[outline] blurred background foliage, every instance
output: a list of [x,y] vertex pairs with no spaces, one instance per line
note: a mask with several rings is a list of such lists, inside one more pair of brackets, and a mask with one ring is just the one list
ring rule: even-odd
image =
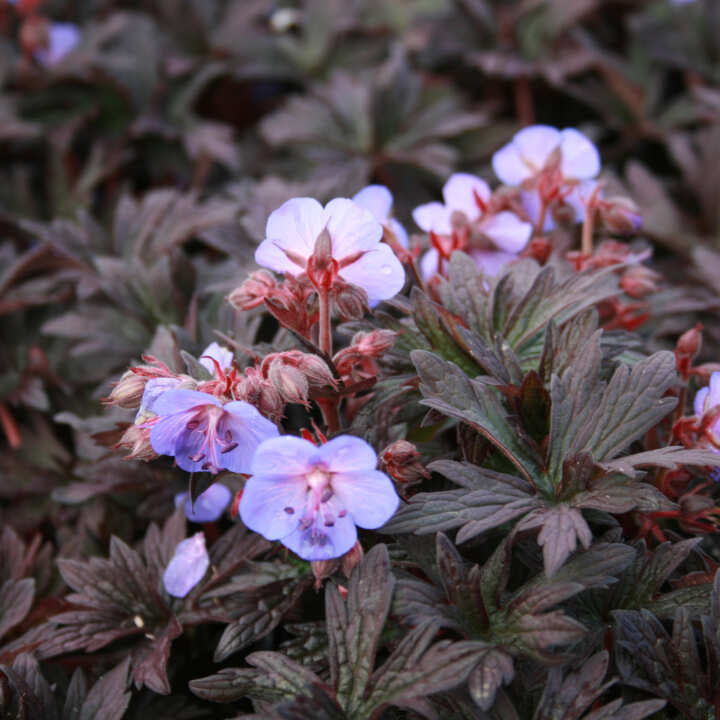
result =
[[[655,264],[670,281],[641,333],[661,348],[700,318],[706,327],[702,360],[717,360],[720,347],[720,56],[720,3],[715,0],[676,4],[666,0],[169,0],[0,0],[0,521],[28,536],[39,530],[64,556],[88,557],[113,534],[132,540],[145,517],[162,517],[171,511],[173,487],[158,494],[157,476],[169,473],[162,462],[140,468],[108,454],[91,435],[115,432],[115,413],[100,414],[100,399],[123,370],[148,350],[179,371],[179,348],[195,353],[223,331],[241,346],[272,338],[254,314],[233,314],[223,297],[247,275],[269,212],[292,196],[349,197],[371,181],[388,185],[395,195],[397,217],[409,228],[412,207],[435,198],[450,172],[467,169],[491,180],[490,157],[520,127],[533,123],[578,127],[599,145],[606,177],[638,202],[644,218],[643,234],[655,247]],[[43,61],[42,49],[57,22],[77,26],[77,45],[52,62]],[[87,489],[92,481],[104,500],[95,502]],[[118,487],[138,494],[111,495]]]

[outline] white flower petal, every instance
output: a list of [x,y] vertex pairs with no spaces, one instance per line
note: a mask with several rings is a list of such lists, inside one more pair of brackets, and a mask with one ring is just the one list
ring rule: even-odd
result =
[[255,259],[258,264],[278,272],[299,275],[305,269],[291,261],[283,251],[284,248],[301,257],[306,259],[312,254],[317,237],[325,227],[326,218],[322,206],[317,200],[310,198],[294,198],[286,202],[269,216],[266,227],[266,238],[256,250]]
[[511,253],[518,253],[525,248],[532,234],[533,229],[532,225],[519,219],[513,212],[503,211],[491,217],[486,221],[482,223],[482,230],[485,235],[490,238],[499,249]]
[[223,371],[228,370],[232,365],[234,358],[234,353],[226,347],[220,345],[216,342],[213,342],[203,350],[199,359],[199,363],[209,371],[214,377],[216,374],[216,369],[215,365],[210,358],[215,360]]
[[520,185],[522,182],[531,177],[533,173],[531,169],[523,160],[514,144],[511,142],[502,148],[494,153],[492,160],[493,169],[496,175],[501,182],[508,186],[513,187]]
[[409,240],[407,232],[403,226],[398,221],[391,217],[387,222],[387,226],[391,232],[392,232],[399,243],[403,248],[408,249],[409,247]]
[[371,306],[382,300],[390,299],[403,289],[405,282],[405,273],[401,263],[387,244],[379,243],[375,248],[367,252],[355,262],[339,271],[339,275],[346,281],[362,288],[366,291]]
[[450,222],[451,210],[441,203],[437,202],[426,203],[415,208],[412,214],[415,222],[420,228],[426,232],[432,231],[439,234],[450,234],[453,230]]
[[380,223],[385,223],[389,218],[393,202],[393,197],[391,192],[386,186],[380,185],[369,185],[358,192],[352,199],[358,205],[364,209],[368,210]]
[[[537,225],[540,217],[541,205],[541,200],[537,190],[522,191],[520,195],[521,204],[527,215],[534,225]],[[544,232],[548,232],[555,228],[555,224],[551,216],[553,214],[548,210],[545,214],[542,230]]]
[[438,266],[439,254],[436,248],[432,247],[423,256],[420,261],[420,269],[422,277],[426,281],[430,280],[438,271]]
[[379,244],[382,238],[383,232],[382,226],[371,213],[347,198],[336,198],[328,203],[325,209],[328,230],[332,239],[332,254],[337,261],[361,251],[371,250]]
[[485,203],[489,200],[491,193],[490,189],[486,182],[477,176],[466,173],[454,173],[443,186],[443,197],[446,205],[451,211],[460,211],[471,221],[475,220],[480,216],[481,212],[475,199],[475,192]]
[[599,152],[595,146],[584,134],[573,128],[567,128],[561,132],[561,148],[562,154],[561,169],[563,176],[567,179],[587,179],[594,178],[599,173],[601,165]]
[[706,407],[706,401],[710,392],[708,387],[702,387],[696,394],[694,400],[694,411],[696,416],[702,416],[705,411]]
[[500,251],[479,251],[475,250],[470,252],[471,256],[480,270],[488,276],[496,276],[505,265],[517,259],[517,255]]
[[532,175],[543,169],[550,155],[560,144],[562,139],[560,131],[553,127],[545,125],[533,125],[523,129],[515,135],[512,142],[520,156],[530,168]]

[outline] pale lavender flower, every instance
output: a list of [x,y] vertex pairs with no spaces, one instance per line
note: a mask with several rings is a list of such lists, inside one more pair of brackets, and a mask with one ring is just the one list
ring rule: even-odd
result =
[[199,359],[199,363],[209,371],[213,376],[217,376],[217,369],[214,360],[222,371],[226,371],[230,369],[234,360],[234,353],[229,349],[220,345],[216,342],[212,342],[202,353]]
[[392,192],[385,186],[376,184],[367,186],[354,195],[352,199],[356,204],[372,213],[376,220],[391,231],[402,246],[407,249],[409,245],[407,232],[401,224],[391,216],[393,201]]
[[193,505],[189,492],[178,493],[175,497],[175,507],[183,505],[187,519],[197,523],[207,523],[217,521],[221,516],[233,497],[232,491],[226,486],[220,483],[214,483],[196,498]]
[[372,213],[349,199],[339,198],[330,201],[324,208],[317,200],[310,198],[293,198],[269,215],[266,230],[266,238],[256,250],[255,259],[258,264],[280,273],[289,273],[295,276],[305,272],[308,258],[312,255],[318,235],[327,229],[332,242],[332,258],[338,262],[340,278],[365,290],[371,304],[393,297],[401,290],[405,282],[405,274],[401,264],[389,246],[382,242],[383,229]]
[[[471,249],[466,252],[473,258],[478,268],[486,275],[493,276],[497,275],[504,266],[510,262],[517,260],[518,255],[497,250],[479,250]],[[423,256],[420,261],[420,268],[421,274],[424,280],[428,280],[438,272],[438,262],[439,254],[436,248],[430,248]]]
[[524,249],[532,235],[532,226],[509,211],[494,213],[486,212],[491,196],[491,191],[486,182],[480,178],[466,173],[455,173],[448,179],[442,190],[444,203],[432,202],[417,207],[413,212],[413,219],[423,231],[446,235],[450,234],[458,221],[465,224],[474,223],[474,229],[487,238],[500,250],[506,253],[518,253]]
[[253,459],[250,478],[246,483],[239,509],[244,524],[270,540],[277,540],[306,560],[324,560],[342,556],[352,548],[357,538],[356,526],[367,528],[378,528],[387,522],[397,509],[399,498],[389,477],[376,469],[377,455],[370,445],[355,436],[337,436],[319,448],[301,438],[285,436],[268,440],[259,447]]
[[204,471],[216,472],[224,468],[237,473],[249,473],[253,453],[264,440],[279,436],[275,425],[260,414],[255,407],[243,401],[232,401],[224,405],[214,396],[194,390],[168,390],[158,397],[152,409],[160,419],[152,421],[150,439],[153,449],[157,454],[174,456],[178,466],[189,472]]
[[697,416],[701,416],[706,412],[720,405],[720,371],[716,371],[711,374],[710,379],[709,386],[701,388],[696,394],[694,401],[694,411]]
[[78,26],[72,23],[66,23],[54,22],[50,25],[48,36],[47,47],[37,49],[34,54],[39,63],[45,66],[52,66],[58,63],[79,44],[81,35]]
[[166,592],[173,597],[183,598],[201,581],[208,569],[210,562],[206,547],[204,534],[200,532],[179,543],[163,575],[163,581]]
[[543,170],[554,151],[558,150],[560,154],[559,168],[565,180],[584,180],[596,177],[601,168],[599,152],[596,147],[584,134],[573,128],[568,128],[561,131],[554,127],[543,125],[533,125],[520,130],[509,143],[495,153],[492,160],[493,168],[497,176],[504,184],[512,187],[517,186],[534,177]]
[[182,377],[158,377],[147,380],[139,408],[135,419],[136,424],[140,423],[155,415],[154,406],[159,397],[165,392],[169,390],[178,389],[183,382]]

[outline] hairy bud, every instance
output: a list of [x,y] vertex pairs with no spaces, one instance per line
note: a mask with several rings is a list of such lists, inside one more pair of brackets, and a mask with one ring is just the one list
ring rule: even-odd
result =
[[360,332],[355,334],[352,339],[352,344],[357,350],[361,354],[373,357],[380,357],[393,346],[397,333],[391,330],[380,329],[369,332]]
[[420,454],[414,444],[404,440],[399,440],[386,447],[381,454],[382,465],[389,475],[398,483],[403,486],[417,484],[423,479],[428,479],[431,475],[420,462]]
[[338,278],[333,286],[332,298],[340,316],[345,320],[361,319],[369,310],[368,297],[365,290],[355,285],[343,281]]
[[641,298],[658,290],[657,284],[660,279],[660,275],[652,270],[642,265],[637,265],[628,269],[623,275],[620,281],[620,285],[625,293],[636,299]]
[[698,323],[695,327],[691,328],[681,335],[677,342],[675,350],[676,362],[677,371],[684,380],[689,377],[693,362],[699,353],[702,345],[702,324]]
[[268,378],[283,399],[287,402],[307,405],[309,389],[309,382],[303,373],[296,367],[284,363],[280,358],[276,358],[268,367]]
[[317,591],[321,589],[324,581],[332,576],[337,571],[340,566],[340,560],[336,558],[332,559],[326,560],[311,561],[311,567],[315,580],[314,587]]
[[103,400],[107,405],[116,405],[123,408],[130,409],[134,409],[140,406],[146,384],[150,377],[140,375],[131,370],[127,370],[122,376],[120,380],[116,383],[108,397]]
[[639,229],[642,225],[642,218],[638,207],[630,198],[618,196],[616,197],[606,198],[598,203],[598,208],[600,217],[605,226],[611,231],[624,234],[629,234]]
[[311,387],[336,386],[336,381],[330,369],[323,359],[316,355],[299,351],[286,351],[286,352],[268,355],[262,363],[262,371],[284,399],[288,402],[307,404],[308,395]]
[[341,558],[341,568],[345,576],[349,578],[353,570],[364,558],[364,551],[359,541],[356,541],[354,546]]
[[308,276],[315,287],[327,290],[331,288],[337,276],[338,270],[338,264],[332,255],[332,239],[326,228],[316,238],[313,254],[308,258],[306,270]]
[[118,443],[114,447],[114,449],[124,449],[129,451],[125,459],[134,459],[146,461],[152,460],[158,457],[157,453],[153,449],[150,440],[151,427],[136,425],[130,425],[125,431]]
[[270,294],[277,289],[277,284],[274,276],[266,270],[259,270],[254,272],[245,280],[241,286],[237,288],[228,295],[227,299],[230,304],[237,309],[242,310],[248,310],[261,305]]

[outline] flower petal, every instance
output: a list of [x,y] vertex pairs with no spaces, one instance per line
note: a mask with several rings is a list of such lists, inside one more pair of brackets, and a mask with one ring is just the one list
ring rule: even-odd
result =
[[295,531],[281,539],[282,544],[294,552],[300,557],[308,561],[325,560],[340,557],[350,550],[354,545],[357,539],[357,531],[354,524],[349,515],[342,518],[337,518],[331,528],[323,525],[319,515],[314,525],[303,531],[299,526]]
[[702,416],[705,411],[706,404],[706,400],[708,397],[710,391],[708,387],[702,387],[696,394],[694,400],[694,411],[696,416]]
[[715,371],[711,375],[709,384],[709,388],[708,409],[720,405],[720,372]]
[[222,439],[230,432],[229,441],[238,445],[232,450],[222,449],[219,459],[222,467],[237,473],[247,473],[251,471],[253,457],[258,448],[264,441],[278,437],[279,433],[275,424],[260,414],[258,410],[252,405],[243,401],[233,401],[223,406],[225,413],[218,423],[218,435]]
[[161,395],[169,390],[173,389],[182,382],[180,378],[166,378],[152,378],[146,383],[143,394],[140,406],[135,419],[138,422],[145,417],[147,413],[155,413],[154,407],[157,400]]
[[[179,467],[188,472],[204,472],[203,466],[211,459],[207,457],[208,449],[205,445],[205,434],[199,430],[191,430],[186,427],[177,434],[174,452],[175,461]],[[211,452],[220,457],[218,448],[210,448]],[[197,460],[190,459],[197,456]]]
[[78,26],[72,23],[52,22],[50,26],[48,34],[48,44],[46,48],[38,48],[33,54],[41,65],[50,66],[57,64],[79,44],[81,36],[80,30]]
[[492,216],[482,223],[482,230],[485,235],[490,238],[497,247],[506,252],[515,253],[519,252],[525,248],[532,234],[533,229],[532,225],[519,219],[513,212],[503,211]]
[[282,249],[286,249],[306,259],[312,254],[317,237],[325,227],[326,219],[321,203],[312,198],[293,198],[269,215],[266,227],[266,238],[256,250],[255,259],[258,264],[281,273],[287,272],[294,275],[300,274],[304,269],[290,260]]
[[460,211],[471,221],[476,219],[482,214],[475,198],[475,192],[486,203],[490,198],[491,192],[487,183],[477,176],[466,173],[456,173],[451,175],[445,184],[442,191],[445,205],[453,211]]
[[360,438],[350,435],[339,435],[317,449],[313,460],[325,463],[328,471],[334,472],[371,471],[377,467],[377,455],[374,449],[366,442]]
[[524,163],[528,166],[533,175],[543,169],[551,153],[560,145],[562,138],[560,131],[556,128],[545,125],[533,125],[520,130],[514,137],[512,141]]
[[420,228],[426,232],[432,231],[439,234],[449,234],[453,231],[450,220],[451,214],[451,210],[440,202],[432,202],[418,206],[414,209],[412,215],[415,222]]
[[252,475],[285,476],[293,476],[304,475],[311,470],[311,459],[317,451],[316,446],[304,439],[292,436],[281,436],[264,441],[257,449],[252,460],[250,471]]
[[275,540],[286,536],[296,529],[303,515],[307,492],[307,484],[304,476],[274,475],[254,475],[246,482],[239,507],[240,517],[246,526],[269,540]]
[[184,598],[202,579],[209,566],[209,557],[206,549],[204,533],[200,532],[177,544],[174,554],[163,575],[163,583],[168,594],[174,597]]
[[492,161],[493,170],[500,181],[506,185],[512,187],[519,185],[524,181],[532,176],[533,173],[531,169],[523,160],[514,144],[510,142],[502,148],[494,153]]
[[194,505],[192,504],[189,495],[184,503],[186,516],[188,520],[198,523],[214,522],[218,520],[230,502],[233,496],[232,491],[226,486],[220,483],[214,483],[196,498]]
[[150,442],[154,451],[160,455],[167,455],[174,456],[179,438],[183,435],[190,432],[187,428],[187,423],[194,417],[194,412],[191,410],[181,413],[177,413],[161,417],[159,420],[152,425],[150,435]]
[[375,248],[362,255],[358,260],[339,271],[339,275],[346,281],[362,288],[366,291],[371,306],[382,300],[391,298],[401,291],[405,283],[405,272],[402,265],[390,247],[384,243],[378,243]]
[[561,168],[563,176],[567,179],[588,179],[593,178],[599,173],[601,165],[600,155],[596,147],[584,134],[573,128],[567,128],[561,132],[561,145],[562,155]]
[[433,247],[428,250],[423,256],[420,261],[420,269],[423,279],[427,281],[435,275],[438,271],[438,266],[439,254],[437,249]]
[[198,362],[205,367],[214,377],[216,373],[216,369],[215,365],[210,358],[215,360],[223,371],[227,370],[231,367],[234,360],[234,353],[229,349],[220,345],[216,342],[213,342],[204,349]]
[[360,190],[352,199],[356,204],[370,212],[378,222],[385,223],[389,217],[393,203],[393,195],[386,186],[374,184],[376,185],[370,185]]
[[184,389],[173,390],[171,389],[161,394],[156,400],[153,406],[153,410],[157,415],[164,416],[187,411],[193,408],[208,405],[221,406],[220,400],[209,394],[194,390]]
[[325,214],[327,221],[327,228],[332,240],[332,255],[337,261],[362,251],[371,250],[376,247],[382,238],[383,232],[381,224],[369,211],[347,198],[337,198],[330,201],[325,208]]
[[[534,225],[537,225],[540,218],[541,206],[541,199],[536,189],[526,191],[522,191],[520,195],[521,203],[527,215]],[[543,224],[542,232],[550,232],[555,226],[551,212],[547,210]]]
[[517,259],[517,255],[500,251],[471,251],[470,253],[473,259],[480,270],[487,275],[494,277],[500,272],[505,265]]
[[364,528],[376,528],[382,526],[393,516],[399,504],[399,499],[392,482],[386,474],[376,470],[368,471],[345,472],[332,475],[332,485],[333,491],[337,497],[336,502],[344,507],[352,517],[355,524]]
[[390,218],[386,223],[388,228],[395,236],[400,245],[405,248],[409,248],[409,240],[407,232],[403,226],[394,218]]

